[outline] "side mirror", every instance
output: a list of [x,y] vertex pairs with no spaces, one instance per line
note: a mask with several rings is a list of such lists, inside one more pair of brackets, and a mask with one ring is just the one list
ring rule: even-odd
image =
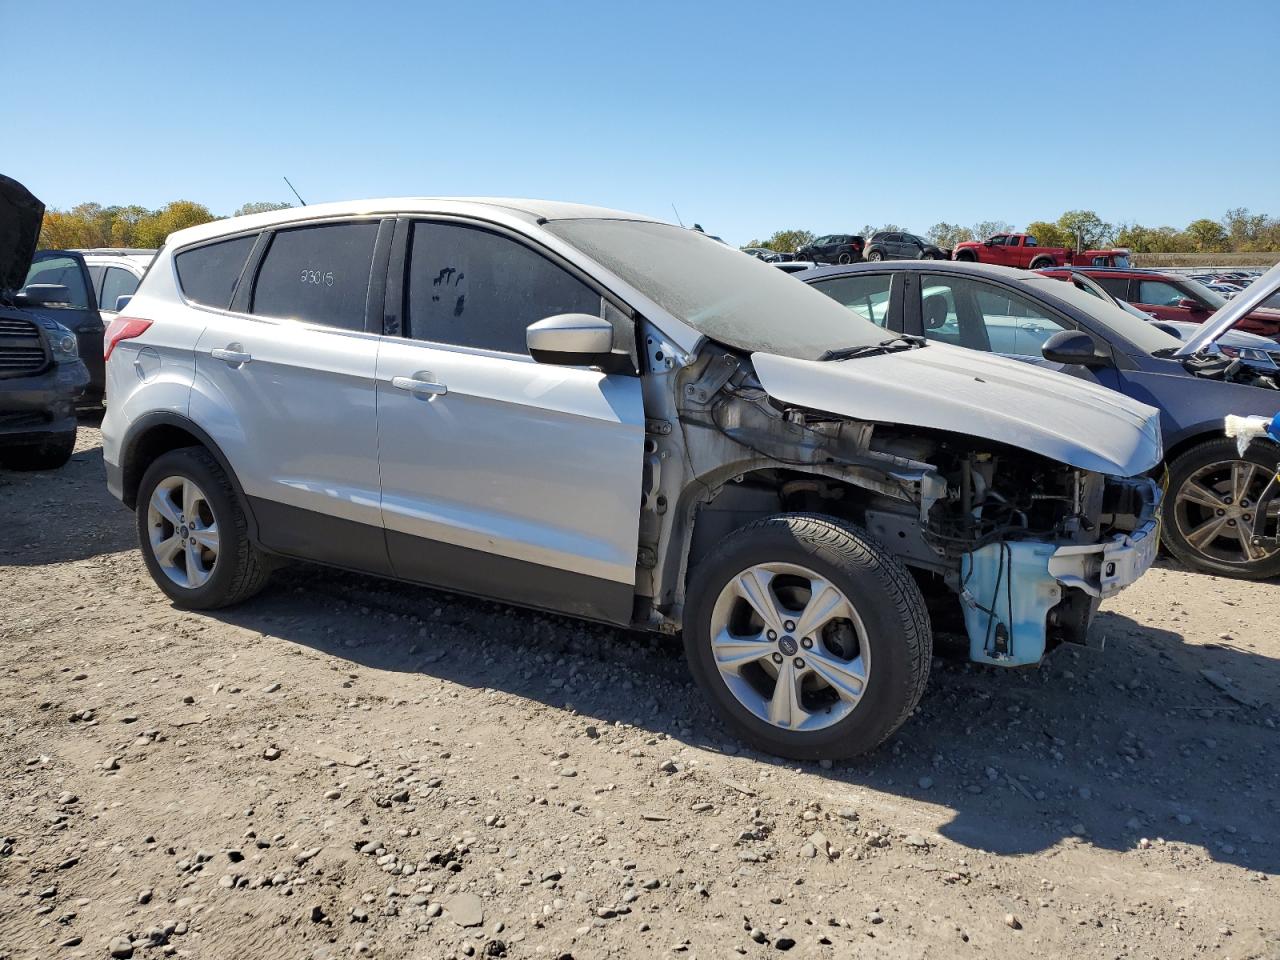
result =
[[63,284],[52,284],[34,283],[26,286],[19,293],[16,299],[19,306],[39,306],[57,304],[69,304],[71,299],[69,288]]
[[1182,298],[1178,300],[1176,305],[1180,308],[1189,310],[1195,312],[1205,312],[1206,308],[1199,302],[1190,298]]
[[540,363],[575,366],[601,366],[610,362],[614,333],[612,325],[605,319],[587,314],[571,313],[552,316],[530,324],[526,331],[527,346],[533,359]]
[[1047,361],[1068,365],[1079,365],[1087,367],[1107,366],[1110,362],[1110,356],[1102,350],[1090,334],[1080,330],[1063,330],[1050,336],[1044,343],[1041,350],[1042,355]]
[[115,312],[121,312],[125,310],[128,304],[132,300],[132,295],[119,295],[116,299],[114,308]]

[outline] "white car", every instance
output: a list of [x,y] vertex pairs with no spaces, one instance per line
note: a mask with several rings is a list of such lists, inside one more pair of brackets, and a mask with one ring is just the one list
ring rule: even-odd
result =
[[132,296],[156,253],[155,249],[125,248],[92,248],[73,251],[82,254],[89,273],[95,297],[104,324],[109,324],[119,312],[120,298]]
[[974,661],[1005,666],[1035,664],[1060,641],[1084,642],[1096,604],[1138,578],[1155,559],[1160,489],[1147,475],[1162,455],[1157,411],[1106,389],[1001,358],[890,334],[779,270],[693,231],[619,211],[542,201],[415,198],[311,206],[211,223],[173,233],[106,340],[110,402],[102,428],[108,488],[135,511],[140,545],[154,582],[179,605],[203,610],[242,601],[265,585],[272,557],[300,558],[639,629],[682,633],[691,670],[729,727],[758,748],[797,758],[849,756],[875,748],[910,715],[924,689],[931,660],[931,607],[963,618]]

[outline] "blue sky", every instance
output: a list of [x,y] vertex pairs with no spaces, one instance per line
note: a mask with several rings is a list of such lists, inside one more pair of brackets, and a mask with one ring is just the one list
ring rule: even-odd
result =
[[[597,203],[671,219],[673,202],[683,218],[739,244],[789,226],[829,232],[894,222],[922,232],[934,223],[1004,219],[1018,225],[1084,206],[1108,220],[1176,225],[1239,205],[1280,216],[1280,72],[1275,64],[1280,2],[1176,3],[861,2],[845,4],[755,3],[500,3],[70,2],[55,4],[0,0],[0,26],[8,36],[42,41],[6,45],[7,100],[4,172],[24,182],[52,208],[87,201],[158,206],[172,199],[194,199],[225,215],[247,200],[290,199],[280,175],[288,174],[308,202],[388,195],[508,195]],[[41,108],[23,110],[18,88]]]

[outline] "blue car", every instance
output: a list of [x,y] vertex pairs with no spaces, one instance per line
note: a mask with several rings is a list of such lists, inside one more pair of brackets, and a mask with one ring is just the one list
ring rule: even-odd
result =
[[1097,382],[1161,410],[1169,493],[1164,502],[1164,542],[1171,553],[1192,569],[1253,580],[1280,575],[1280,496],[1275,496],[1280,447],[1268,441],[1256,441],[1242,454],[1222,432],[1226,414],[1272,416],[1280,406],[1280,344],[1257,337],[1244,341],[1230,329],[1235,321],[1280,287],[1280,267],[1272,269],[1199,329],[1185,332],[1124,309],[1095,284],[1076,274],[1067,281],[1003,267],[962,262],[901,261],[817,268],[795,276],[885,329],[887,338],[907,336],[995,353]]

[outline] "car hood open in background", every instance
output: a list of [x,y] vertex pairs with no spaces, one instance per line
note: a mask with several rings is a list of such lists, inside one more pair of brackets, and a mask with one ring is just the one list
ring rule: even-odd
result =
[[0,292],[13,293],[23,286],[37,246],[45,206],[20,183],[4,175],[0,175]]
[[1105,388],[1014,361],[940,343],[925,347],[841,361],[807,361],[760,353],[753,354],[752,361],[763,388],[778,401],[863,420],[944,430],[1014,446],[1078,468],[1118,476],[1134,476],[1153,468],[1163,456],[1158,411]]

